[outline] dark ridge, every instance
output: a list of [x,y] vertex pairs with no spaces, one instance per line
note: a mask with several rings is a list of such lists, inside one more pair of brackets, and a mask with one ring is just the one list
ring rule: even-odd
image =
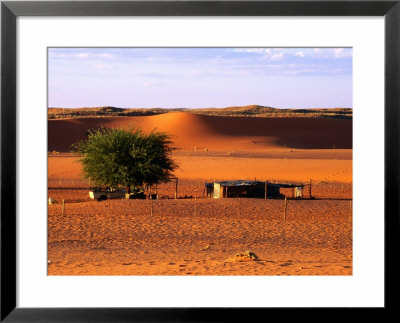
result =
[[120,108],[111,106],[97,107],[67,108],[48,108],[48,119],[74,118],[89,117],[124,116],[148,116],[174,112],[186,112],[205,115],[224,116],[260,117],[301,117],[324,118],[329,118],[352,119],[352,108],[344,108],[320,109],[316,108],[312,109],[282,109],[257,105],[251,105],[247,106],[235,106],[223,108],[204,108],[194,109],[176,108],[172,109],[158,108]]

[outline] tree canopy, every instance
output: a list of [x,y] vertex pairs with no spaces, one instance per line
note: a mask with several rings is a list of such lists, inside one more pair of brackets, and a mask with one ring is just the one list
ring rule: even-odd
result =
[[153,185],[162,182],[167,182],[173,175],[173,171],[178,167],[171,158],[172,146],[172,142],[168,134],[156,131],[146,134],[139,129],[132,131],[128,131],[121,129],[113,129],[102,128],[95,130],[88,131],[88,138],[73,145],[73,150],[83,155],[80,159],[83,166],[84,177],[90,179],[97,185],[104,185],[116,187],[123,186],[130,192],[131,187],[142,187],[145,185]]

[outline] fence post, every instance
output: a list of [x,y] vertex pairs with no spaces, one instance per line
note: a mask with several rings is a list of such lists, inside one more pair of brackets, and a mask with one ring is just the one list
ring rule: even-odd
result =
[[175,199],[177,199],[178,184],[178,178],[176,178],[175,193]]
[[267,199],[267,188],[268,182],[266,179],[265,184],[265,199]]
[[353,213],[352,200],[350,200],[350,212],[349,223],[353,222],[352,221]]
[[310,190],[309,188],[310,195],[310,199],[312,199],[312,183],[310,178]]
[[65,201],[65,199],[63,199],[62,202],[62,215],[64,215]]
[[108,214],[110,217],[110,211],[111,207],[110,202],[110,196],[111,195],[107,194],[108,204]]
[[287,215],[287,198],[285,195],[285,200],[284,215],[284,221],[286,221]]

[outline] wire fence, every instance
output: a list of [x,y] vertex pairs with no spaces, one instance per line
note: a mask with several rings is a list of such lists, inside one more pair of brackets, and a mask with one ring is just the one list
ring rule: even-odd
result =
[[[157,199],[172,199],[207,198],[207,194],[205,186],[206,181],[209,183],[215,181],[208,179],[179,179],[177,183],[173,181],[154,186],[146,192],[147,198],[150,194],[155,194]],[[323,181],[310,181],[306,182],[297,182],[295,183],[304,185],[302,194],[304,199],[352,199],[353,195],[353,187],[352,183],[329,182]],[[76,201],[89,200],[89,188],[94,185],[89,180],[79,179],[53,179],[48,180],[49,195],[60,196],[70,201]],[[280,193],[289,199],[294,198],[294,188],[280,188]],[[276,181],[278,183],[290,183],[287,181]]]

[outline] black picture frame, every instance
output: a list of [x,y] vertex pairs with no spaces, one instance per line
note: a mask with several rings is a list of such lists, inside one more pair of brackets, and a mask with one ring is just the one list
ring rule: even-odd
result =
[[[400,0],[360,1],[274,1],[262,0],[260,1],[60,1],[2,1],[1,6],[1,239],[1,318],[1,322],[149,322],[258,321],[257,317],[272,318],[266,315],[265,310],[280,312],[290,310],[287,308],[100,308],[19,308],[16,304],[17,295],[16,274],[17,270],[16,259],[16,137],[17,133],[16,116],[16,20],[18,16],[384,16],[385,22],[385,175],[385,302],[384,308],[376,308],[373,312],[369,311],[368,316],[396,311],[399,282],[396,263],[399,252],[399,234],[400,230],[399,207],[399,170],[400,72]],[[294,312],[304,313],[304,309],[290,308]],[[324,309],[330,312],[329,316],[335,315],[334,309]]]

